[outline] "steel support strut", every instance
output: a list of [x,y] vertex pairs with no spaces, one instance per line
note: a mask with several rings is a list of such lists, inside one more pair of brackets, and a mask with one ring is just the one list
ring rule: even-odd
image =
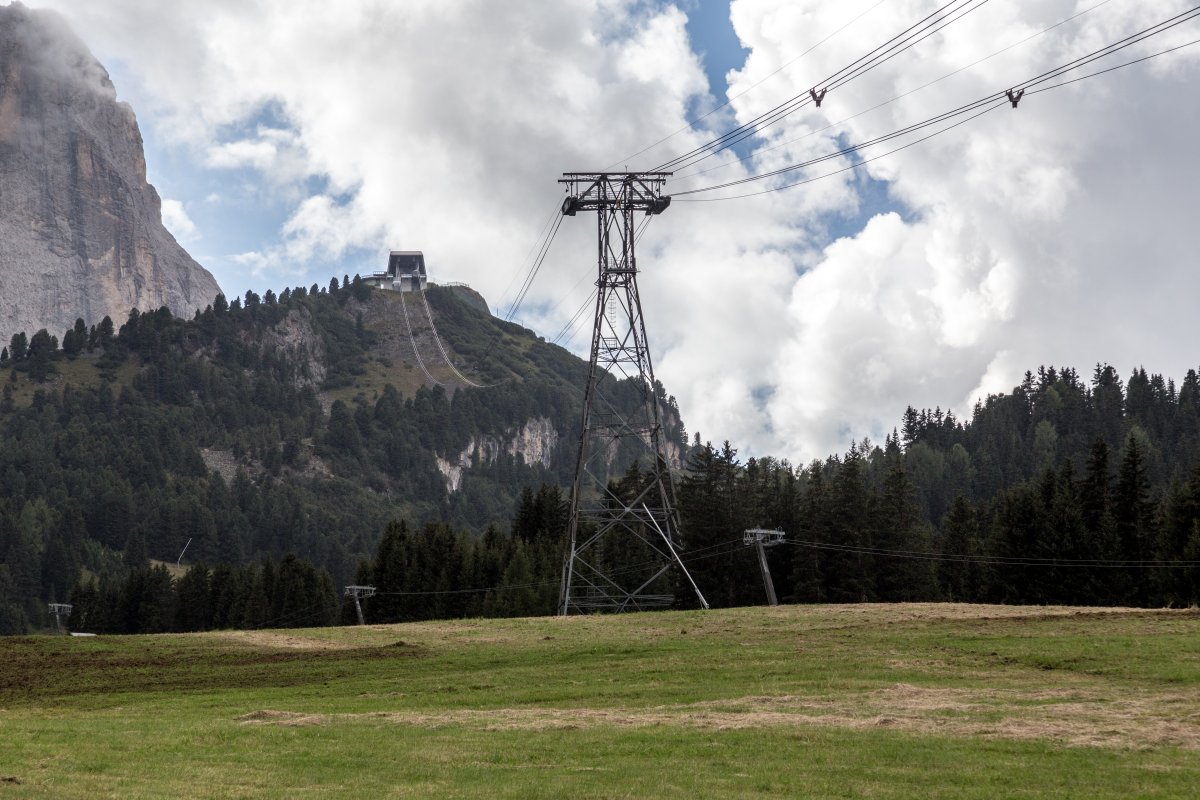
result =
[[[659,214],[671,201],[660,193],[668,173],[567,173],[561,181],[569,192],[561,210],[567,216],[589,210],[597,213],[598,277],[587,385],[584,394],[580,439],[572,488],[567,547],[560,590],[559,614],[604,610],[617,611],[661,607],[673,603],[670,569],[678,566],[704,607],[708,607],[679,555],[678,524],[659,395],[654,376],[637,281],[635,213]],[[637,461],[637,473],[614,474],[615,466]]]

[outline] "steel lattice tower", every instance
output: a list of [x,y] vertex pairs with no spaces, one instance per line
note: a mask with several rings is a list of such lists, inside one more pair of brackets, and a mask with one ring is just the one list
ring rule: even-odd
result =
[[[674,492],[665,445],[662,418],[637,284],[635,212],[657,215],[668,207],[671,197],[661,195],[668,173],[566,173],[560,182],[568,188],[561,212],[570,217],[581,211],[596,211],[598,226],[598,279],[588,378],[583,405],[580,440],[571,497],[568,546],[561,584],[559,612],[563,616],[575,611],[619,611],[667,606],[673,602],[669,570],[677,565],[706,609],[706,602],[680,558]],[[610,481],[610,469],[617,460],[637,459],[640,473],[630,486],[628,477],[618,486]]]

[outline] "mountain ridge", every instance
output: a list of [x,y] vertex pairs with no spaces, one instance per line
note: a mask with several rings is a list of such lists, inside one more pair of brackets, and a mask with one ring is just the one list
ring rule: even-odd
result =
[[80,317],[90,326],[106,316],[122,321],[132,307],[147,311],[164,306],[183,317],[209,304],[220,289],[214,278],[184,250],[162,223],[161,198],[147,180],[142,138],[132,107],[119,101],[107,71],[58,14],[14,4],[0,7],[0,243],[0,339],[23,330],[31,334],[42,327],[57,337]]

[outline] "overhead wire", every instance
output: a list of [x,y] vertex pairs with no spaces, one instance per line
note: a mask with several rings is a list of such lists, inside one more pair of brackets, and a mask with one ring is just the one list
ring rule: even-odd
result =
[[773,151],[839,126],[884,107],[950,78],[1050,32],[1113,1],[1102,0],[1097,3],[1073,14],[1035,33],[1029,35],[990,54],[925,83],[842,119],[806,133],[771,146],[758,149],[753,153],[705,169],[674,175],[673,180],[678,181],[727,168],[760,157],[765,153]]
[[520,307],[546,259],[552,245],[562,224],[563,216],[560,212],[551,228],[548,236],[544,237],[541,247],[522,286],[505,315],[505,321],[511,321]]
[[[895,558],[953,563],[975,563],[996,566],[1025,566],[1055,568],[1154,569],[1200,568],[1200,560],[1142,559],[1093,559],[1081,558],[1017,557],[981,554],[958,554],[838,544],[829,542],[785,538],[780,542],[801,548]],[[542,588],[561,585],[559,580],[445,590],[376,591],[376,595],[389,596],[422,596],[455,595]],[[679,551],[680,560],[688,564],[749,551],[742,538],[737,538],[689,551]],[[657,559],[631,564],[606,574],[617,576],[633,573],[647,566],[658,563]],[[297,613],[308,613],[308,609]]]
[[[952,0],[921,20],[863,56],[817,83],[814,87],[836,88],[899,55],[990,1],[986,0]],[[671,171],[688,168],[738,143],[785,118],[813,101],[813,95],[801,93],[794,96],[765,112],[704,144],[699,146],[656,167],[655,171]],[[938,16],[948,10],[947,16]]]
[[435,343],[445,362],[449,368],[458,379],[472,388],[488,388],[498,384],[490,384],[486,385],[477,383],[465,377],[452,362],[437,331],[432,312],[424,292],[417,292],[420,296],[430,327]]
[[938,32],[987,4],[988,0],[978,0],[976,4],[957,8],[950,12],[945,19],[941,19],[924,30],[919,30],[890,46],[878,55],[835,80],[822,82],[821,87],[831,90],[839,88],[853,80],[874,70]]
[[996,566],[1028,566],[1078,568],[1163,569],[1188,568],[1200,568],[1200,561],[1190,560],[1079,559],[1073,558],[1011,557],[989,555],[951,554],[836,544],[832,543],[790,539],[783,539],[784,543],[804,548],[909,559],[955,563],[978,563]]
[[[1192,20],[1200,16],[1200,6],[1196,6],[1188,10],[1175,15],[1097,50],[1073,60],[1017,85],[1011,88],[1024,90],[1054,79],[1068,72],[1142,42]],[[1127,66],[1147,59],[1143,58],[1119,66]],[[1162,55],[1170,51],[1162,51],[1153,55]]]
[[[799,93],[745,123],[681,155],[660,164],[655,170],[673,169],[691,157],[710,151],[717,152],[714,148],[743,132],[756,130],[760,123],[777,114],[794,110],[793,105],[812,99],[809,94]],[[962,0],[953,0],[899,35],[902,36],[948,7],[956,4]],[[850,68],[892,42],[899,37],[895,37],[838,72],[835,76]]]
[[[1200,560],[1140,559],[1092,559],[958,554],[838,544],[829,542],[784,538],[781,542],[800,548],[914,560],[933,561],[947,563],[974,563],[995,566],[1017,566],[1059,568],[1143,569],[1177,569],[1200,568]],[[456,589],[393,591],[376,591],[375,596],[445,596],[544,588],[562,585],[556,580]],[[742,539],[738,538],[679,553],[680,560],[687,564],[748,551]],[[325,606],[323,601],[256,623],[249,629],[259,629],[297,620]],[[658,561],[648,561],[628,565],[609,574],[617,576],[631,573]]]
[[[543,588],[562,585],[558,579],[550,581],[528,582],[519,584],[497,585],[459,589],[395,591],[376,591],[375,596],[427,596],[473,594],[510,590]],[[680,558],[686,563],[705,560],[736,552],[738,548],[729,549],[729,545],[735,542],[741,545],[741,538],[711,545],[694,551],[680,552]],[[615,576],[632,573],[652,564],[659,563],[657,559],[627,565],[619,570],[606,573]]]
[[[572,340],[576,334],[575,328],[582,317],[595,300],[598,290],[594,288],[571,318],[567,321],[551,341],[552,344],[561,344],[564,346]],[[566,335],[570,332],[570,336]],[[564,340],[564,336],[568,337]]]
[[783,64],[770,73],[707,112],[689,120],[685,125],[664,137],[627,157],[609,165],[606,169],[611,169],[618,164],[626,163],[692,128],[700,122],[729,105],[801,59],[814,51],[888,0],[878,0],[875,3],[798,55]]
[[[553,344],[558,344],[565,346],[571,342],[578,333],[577,328],[583,318],[583,314],[595,299],[598,289],[594,288],[579,308],[568,321],[550,341]],[[635,231],[634,240],[635,247],[640,241],[651,222],[655,219],[655,215],[646,215]],[[581,283],[586,274],[572,288],[555,307],[556,310],[571,292]]]
[[[549,253],[552,245],[562,224],[561,204],[556,203],[553,215],[544,227],[538,242],[530,252],[536,250],[537,254],[530,266],[520,290],[509,306],[503,317],[503,322],[511,322],[520,308]],[[496,352],[495,347],[504,331],[500,325],[496,325],[496,329],[485,350],[488,357]]]
[[1107,73],[1186,48],[1200,43],[1200,39],[1196,39],[1180,45],[1127,62],[1066,81],[1029,92],[1027,94],[1034,95],[1055,89]]
[[[1003,105],[1007,99],[1007,92],[994,92],[975,101],[879,137],[792,165],[739,179],[709,186],[673,193],[672,198],[681,202],[692,202],[736,199],[764,194],[819,180],[853,169],[932,138]],[[966,114],[972,114],[968,118],[903,146],[832,172],[760,191],[716,198],[688,198],[684,196],[719,190],[788,173],[839,157],[856,153],[864,149],[947,121]],[[1011,91],[1026,91],[1122,50],[1140,43],[1200,16],[1200,6],[1198,6],[1034,77],[1014,86]],[[1189,42],[1062,83],[1029,92],[1034,94],[1100,75],[1176,51],[1195,43]]]
[[[533,242],[526,256],[522,259],[521,264],[530,263],[530,270],[535,261],[531,261],[535,253],[541,250],[549,230],[554,223],[556,218],[561,215],[561,204],[556,200],[552,211],[541,228],[537,238]],[[517,277],[521,273],[519,269],[514,271],[508,283],[502,291],[500,297],[507,297],[508,293]],[[525,274],[528,275],[528,269]]]
[[402,313],[413,350],[415,358],[419,367],[429,381],[439,386],[444,386],[445,384],[434,377],[426,366],[420,354],[407,309],[406,301],[404,296],[406,292],[400,292],[400,298],[402,309]]
[[1005,101],[1004,92],[998,92],[974,102],[878,137],[791,165],[766,172],[710,186],[677,192],[672,195],[673,200],[684,196],[726,188],[766,179],[791,172],[858,152],[869,147],[936,125],[962,115],[970,113],[984,106],[995,107],[1002,107]]

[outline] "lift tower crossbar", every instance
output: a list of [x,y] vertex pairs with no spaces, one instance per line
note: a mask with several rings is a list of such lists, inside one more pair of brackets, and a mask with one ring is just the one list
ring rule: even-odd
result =
[[[675,498],[664,434],[660,392],[654,376],[637,281],[635,212],[658,215],[670,205],[670,197],[662,194],[667,172],[617,173],[564,173],[566,195],[561,214],[574,217],[580,211],[596,211],[598,229],[598,279],[588,378],[582,410],[581,433],[571,496],[568,542],[560,593],[559,613],[636,610],[670,605],[673,601],[671,569],[678,566],[704,608],[708,606],[681,559]],[[635,486],[612,487],[610,471],[619,458],[623,464],[636,458],[641,473]]]

